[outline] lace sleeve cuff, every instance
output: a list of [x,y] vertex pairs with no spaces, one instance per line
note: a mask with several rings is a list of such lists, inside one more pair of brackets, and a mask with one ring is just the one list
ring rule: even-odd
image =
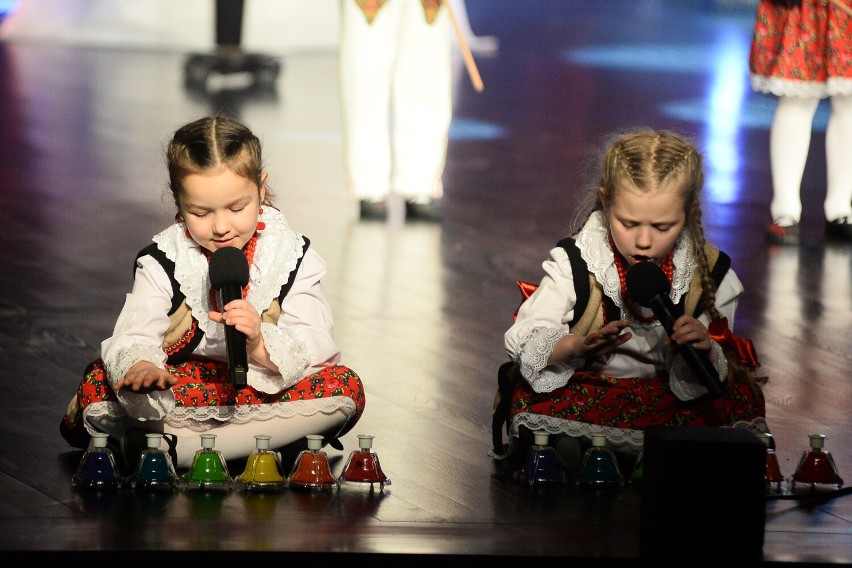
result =
[[[174,407],[175,403],[174,394],[170,389],[143,394],[121,389],[115,392],[117,399],[129,416],[139,420],[162,420]],[[111,386],[123,378],[132,366],[142,361],[147,361],[162,369],[165,362],[165,353],[160,349],[145,345],[138,345],[118,351],[115,357],[108,358],[105,363],[108,380]]]
[[261,333],[271,360],[278,368],[278,373],[269,370],[258,366],[250,365],[248,376],[248,383],[259,391],[267,393],[276,393],[292,386],[304,377],[310,363],[310,359],[305,344],[291,332],[275,325],[263,323],[261,327]]
[[548,392],[565,385],[573,374],[575,367],[565,363],[548,365],[547,362],[556,342],[566,335],[563,331],[550,328],[538,328],[533,330],[526,340],[522,342],[519,360],[521,373],[536,393]]
[[111,386],[123,378],[132,366],[142,361],[146,361],[151,363],[159,368],[164,368],[165,358],[165,353],[160,349],[152,346],[144,345],[135,345],[131,347],[121,349],[112,357],[105,357],[104,361],[108,379]]
[[[676,397],[681,400],[693,400],[707,393],[708,389],[695,378],[691,369],[682,357],[674,357],[671,367],[670,386]],[[711,350],[709,354],[710,361],[718,373],[722,382],[726,381],[728,370],[728,364],[721,346],[715,341],[711,339]],[[687,380],[679,377],[691,377]]]
[[710,359],[714,367],[719,374],[720,380],[724,383],[728,374],[728,363],[721,345],[714,340],[711,339],[711,348]]

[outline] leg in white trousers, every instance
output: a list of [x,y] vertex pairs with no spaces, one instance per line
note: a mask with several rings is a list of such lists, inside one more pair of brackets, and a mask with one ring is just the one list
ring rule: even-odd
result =
[[443,190],[441,180],[446,158],[447,142],[452,113],[451,26],[447,9],[441,9],[432,25],[427,23],[419,0],[390,0],[378,12],[372,24],[368,24],[364,15],[353,0],[341,0],[340,80],[343,113],[345,163],[350,194],[360,200],[381,201],[394,192],[409,201],[422,203],[441,196]]

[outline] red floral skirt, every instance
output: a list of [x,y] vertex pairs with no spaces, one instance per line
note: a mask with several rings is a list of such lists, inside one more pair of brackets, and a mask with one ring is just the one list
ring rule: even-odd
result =
[[715,397],[706,396],[690,401],[682,401],[674,395],[668,385],[668,378],[655,377],[617,378],[601,376],[578,369],[565,386],[546,393],[535,393],[525,380],[518,380],[511,401],[510,420],[523,413],[528,413],[618,429],[641,430],[651,426],[682,426],[705,427],[739,426],[765,421],[765,402],[760,390],[741,384]]
[[[365,398],[363,386],[357,374],[347,367],[339,365],[328,366],[313,374],[306,377],[291,387],[275,394],[262,393],[250,386],[238,390],[230,383],[227,363],[212,361],[189,361],[173,366],[167,366],[167,370],[178,378],[178,383],[170,388],[174,392],[176,407],[229,406],[283,403],[295,401],[342,396],[351,398],[356,403],[356,413],[349,422],[349,429],[357,422],[364,410]],[[98,359],[90,365],[77,391],[76,408],[72,407],[63,419],[60,429],[63,436],[74,447],[87,448],[89,436],[83,424],[83,412],[88,405],[100,402],[117,402],[117,397],[108,382],[102,360]]]
[[[750,72],[754,76],[792,82],[825,84],[830,81],[852,80],[852,39],[850,35],[850,16],[827,0],[803,0],[800,7],[789,8],[763,0],[757,9],[749,61]],[[774,92],[780,87],[779,83],[768,80],[761,90],[779,95],[797,94],[795,92]]]

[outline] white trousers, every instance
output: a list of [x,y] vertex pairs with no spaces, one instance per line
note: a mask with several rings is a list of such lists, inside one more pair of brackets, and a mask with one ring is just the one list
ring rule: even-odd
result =
[[442,197],[442,176],[445,164],[449,129],[452,116],[451,21],[445,7],[439,9],[435,22],[427,24],[420,0],[389,0],[378,12],[372,24],[368,24],[365,16],[353,0],[341,0],[341,37],[339,47],[339,67],[343,118],[345,164],[350,195],[360,200],[380,201],[393,192],[410,201],[422,203]]
[[[342,410],[332,414],[319,413],[311,416],[274,417],[267,420],[240,424],[227,423],[203,432],[198,432],[186,427],[166,427],[166,431],[176,436],[178,440],[176,469],[191,468],[196,452],[201,449],[201,434],[216,434],[214,449],[220,451],[225,460],[246,459],[256,448],[255,435],[262,434],[271,436],[270,448],[275,450],[304,438],[309,434],[322,434],[344,426],[348,417]],[[230,471],[231,475],[235,477],[242,471]],[[160,445],[165,450],[166,443]]]
[[[780,96],[770,131],[770,154],[773,189],[773,197],[770,205],[772,218],[788,217],[800,221],[802,212],[801,193],[801,184],[810,146],[813,119],[819,103],[819,98]],[[831,109],[825,137],[827,188],[824,206],[826,220],[834,220],[840,217],[852,215],[852,95],[835,95],[830,98]]]

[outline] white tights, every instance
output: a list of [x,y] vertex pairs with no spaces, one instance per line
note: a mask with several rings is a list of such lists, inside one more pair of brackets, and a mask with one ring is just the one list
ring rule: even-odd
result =
[[[255,435],[263,434],[271,436],[270,449],[280,448],[298,440],[309,434],[322,434],[343,426],[349,415],[340,409],[331,414],[318,412],[310,416],[297,415],[288,417],[275,417],[267,420],[250,422],[242,424],[230,423],[208,430],[202,433],[216,435],[214,449],[220,451],[226,460],[246,458],[256,447]],[[176,435],[178,440],[176,468],[189,468],[196,452],[201,448],[201,433],[186,427],[177,428],[166,426],[164,431]],[[164,450],[166,446],[164,441],[161,446]]]
[[[800,221],[802,212],[801,193],[801,184],[810,144],[813,118],[819,103],[819,98],[780,96],[770,131],[770,155],[773,189],[773,197],[770,210],[773,219],[787,217]],[[831,109],[825,137],[826,153],[827,190],[824,205],[824,211],[827,221],[852,215],[852,159],[849,155],[849,150],[852,146],[852,95],[837,95],[830,97]]]

